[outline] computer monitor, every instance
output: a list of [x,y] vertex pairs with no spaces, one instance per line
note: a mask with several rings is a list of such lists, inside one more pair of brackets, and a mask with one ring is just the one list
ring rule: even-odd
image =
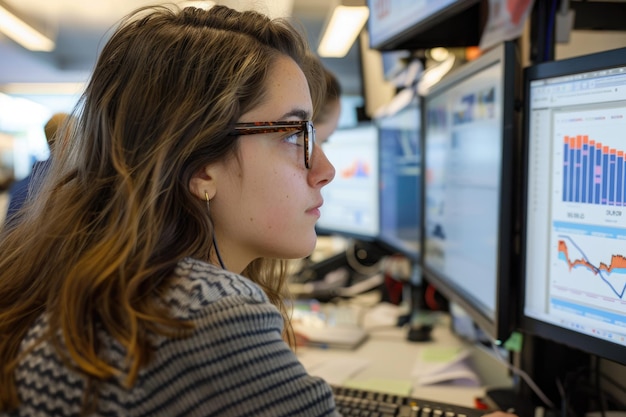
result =
[[317,223],[317,231],[321,234],[334,234],[352,238],[367,240],[373,240],[377,238],[379,231],[379,177],[378,154],[378,131],[375,125],[371,123],[365,123],[354,127],[339,129],[332,134],[328,141],[323,144],[322,148],[329,160],[335,168],[336,172],[334,180],[322,189],[324,203],[320,210],[321,216]]
[[488,8],[486,0],[454,0],[400,1],[390,1],[368,0],[367,5],[370,11],[367,27],[370,48],[380,50],[394,50],[405,49],[412,50],[439,47],[446,47],[478,45],[486,20]]
[[514,43],[506,42],[487,52],[477,59],[463,65],[445,77],[427,92],[424,103],[425,119],[425,156],[424,275],[443,295],[463,308],[482,332],[482,336],[496,343],[506,339],[515,328],[515,282],[519,276],[516,270],[514,244],[516,227],[515,196],[519,165],[519,134],[515,106],[517,93],[522,89],[517,47]]
[[524,299],[521,326],[524,332],[626,365],[626,166],[624,137],[626,130],[626,48],[563,60],[542,63],[528,67],[524,72],[525,97],[525,182],[522,263],[524,290]]
[[416,262],[420,262],[422,196],[421,177],[421,113],[420,98],[412,87],[402,91],[409,93],[398,97],[402,102],[397,109],[392,109],[387,113],[375,119],[379,134],[380,196],[380,224],[379,241],[390,250],[401,254]]
[[391,51],[384,51],[380,52],[383,70],[383,77],[385,81],[393,81],[395,77],[407,68],[411,59],[411,52],[406,50],[395,50]]

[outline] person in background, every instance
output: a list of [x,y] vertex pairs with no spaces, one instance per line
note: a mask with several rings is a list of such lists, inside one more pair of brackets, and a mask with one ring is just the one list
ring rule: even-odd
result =
[[38,180],[45,175],[51,162],[54,147],[57,134],[60,129],[67,120],[69,114],[62,112],[54,114],[46,123],[44,127],[45,136],[50,152],[50,157],[45,160],[35,162],[29,175],[21,180],[14,182],[9,190],[9,204],[6,212],[5,223],[13,223],[16,219],[16,215],[27,200],[29,191],[34,184],[34,178]]
[[320,63],[311,59],[304,38],[285,20],[272,20],[254,11],[239,12],[224,6],[203,9],[156,6],[139,9],[116,29],[100,54],[67,140],[72,144],[56,154],[48,172],[16,226],[1,231],[0,242],[0,415],[111,416],[337,416],[332,390],[326,382],[308,374],[293,352],[294,340],[283,296],[285,259],[304,257],[314,249],[322,188],[333,179],[335,171],[316,142],[312,110],[319,105],[324,83]]
[[[316,145],[323,145],[337,128],[339,122],[341,111],[341,89],[339,81],[335,75],[319,61],[324,73],[324,84],[323,88],[324,94],[318,105],[314,110],[315,115],[313,121],[316,131]],[[307,257],[291,260],[288,264],[288,287],[290,295],[302,298],[303,294],[295,288],[300,288],[299,283],[299,276],[308,276],[307,269],[312,265],[311,258],[315,253],[311,253]],[[297,346],[305,346],[308,342],[304,336],[295,332]],[[312,59],[319,59],[316,55],[312,55]]]
[[320,109],[316,114],[314,121],[316,132],[317,143],[322,144],[327,141],[334,131],[337,129],[341,113],[341,86],[336,76],[324,66],[325,90],[325,95]]

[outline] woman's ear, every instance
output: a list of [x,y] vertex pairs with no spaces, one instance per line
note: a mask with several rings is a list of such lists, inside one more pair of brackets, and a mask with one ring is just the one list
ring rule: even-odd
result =
[[189,184],[190,192],[200,199],[205,200],[208,194],[208,199],[212,199],[216,193],[216,181],[212,171],[208,165],[207,165],[194,174],[190,180]]

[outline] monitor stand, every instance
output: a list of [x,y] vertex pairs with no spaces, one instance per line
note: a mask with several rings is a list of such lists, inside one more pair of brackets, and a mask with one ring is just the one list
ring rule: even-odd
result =
[[407,340],[414,342],[423,342],[430,341],[433,327],[433,316],[426,308],[426,304],[424,300],[424,289],[425,281],[422,276],[422,271],[418,263],[412,263],[412,271],[410,279],[407,283],[409,287],[411,307],[408,319],[409,327],[407,334]]

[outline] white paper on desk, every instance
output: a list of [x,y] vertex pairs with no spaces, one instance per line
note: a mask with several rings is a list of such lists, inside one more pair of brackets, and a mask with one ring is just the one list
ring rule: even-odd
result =
[[412,382],[416,385],[421,385],[448,384],[462,386],[480,386],[480,382],[476,373],[464,363],[456,363],[437,373],[421,375],[413,378]]
[[363,319],[363,323],[366,329],[371,327],[386,326],[395,326],[398,321],[398,317],[406,312],[402,310],[399,306],[384,302],[380,302],[379,304],[366,311]]
[[307,368],[309,374],[320,377],[330,384],[337,385],[342,385],[345,381],[349,379],[358,372],[366,367],[370,364],[369,360],[361,358],[345,356],[330,359]]
[[310,352],[306,352],[298,351],[298,359],[308,372],[318,366],[322,364],[325,360],[325,358]]
[[411,378],[414,386],[438,384],[444,383],[456,385],[471,386],[480,386],[480,381],[478,376],[468,363],[469,351],[465,349],[461,349],[457,347],[430,347],[421,349],[411,374]]

